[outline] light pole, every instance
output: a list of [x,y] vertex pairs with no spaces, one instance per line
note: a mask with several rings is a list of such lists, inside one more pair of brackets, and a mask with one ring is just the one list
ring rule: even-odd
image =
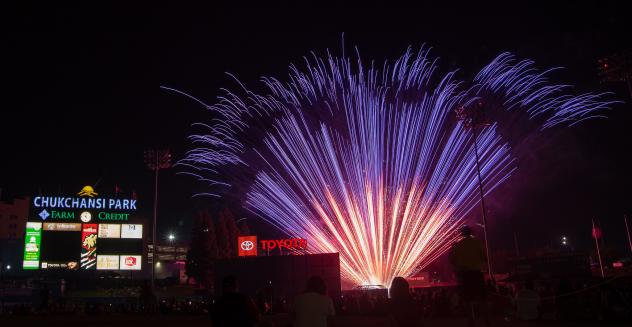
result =
[[171,155],[169,150],[146,150],[144,153],[144,157],[145,163],[149,169],[155,171],[155,187],[154,198],[153,215],[152,238],[152,257],[151,282],[152,290],[155,289],[155,285],[154,281],[155,277],[155,266],[154,262],[157,244],[156,239],[157,214],[158,192],[158,173],[160,169],[165,169],[171,167]]
[[483,224],[484,239],[487,261],[489,277],[493,282],[493,273],[489,245],[487,229],[488,229],[486,208],[485,204],[480,165],[480,160],[478,152],[477,137],[477,128],[483,128],[490,125],[485,116],[483,105],[482,101],[477,101],[468,108],[462,106],[456,109],[457,118],[463,122],[465,128],[470,129],[473,135],[473,143],[475,156],[476,168],[478,182]]

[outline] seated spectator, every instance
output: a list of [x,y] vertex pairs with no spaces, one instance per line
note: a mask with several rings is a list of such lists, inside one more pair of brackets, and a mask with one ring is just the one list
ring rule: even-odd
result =
[[247,296],[238,292],[238,282],[235,276],[228,276],[223,279],[222,286],[223,293],[212,308],[212,327],[253,327],[259,320],[259,313],[253,301]]
[[540,302],[541,299],[539,294],[534,290],[534,285],[532,280],[526,280],[524,289],[517,292],[516,299],[517,317],[522,320],[527,321],[534,320],[539,318]]
[[324,280],[317,276],[312,276],[307,282],[305,291],[296,298],[293,309],[294,317],[294,327],[326,327],[328,322],[328,318],[335,314],[333,300],[326,295],[326,286]]
[[389,291],[389,300],[387,310],[389,316],[392,322],[393,326],[400,327],[411,327],[419,325],[421,314],[421,310],[415,304],[411,296],[408,282],[402,277],[395,277],[392,282]]

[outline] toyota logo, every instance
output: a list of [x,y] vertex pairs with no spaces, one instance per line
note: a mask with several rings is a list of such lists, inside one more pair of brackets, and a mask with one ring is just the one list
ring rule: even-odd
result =
[[249,251],[253,249],[254,245],[255,244],[251,241],[243,241],[241,244],[241,248],[246,251]]

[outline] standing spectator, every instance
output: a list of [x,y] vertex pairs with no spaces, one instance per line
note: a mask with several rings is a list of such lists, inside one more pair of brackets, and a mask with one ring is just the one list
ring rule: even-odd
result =
[[488,311],[485,306],[486,296],[486,286],[482,272],[482,268],[487,259],[485,255],[483,245],[481,241],[473,237],[470,227],[465,225],[461,227],[461,233],[462,239],[457,242],[453,245],[449,254],[450,261],[454,267],[456,277],[465,302],[469,308],[470,313],[469,324],[474,326],[476,318],[476,307],[485,312],[486,321],[489,325]]
[[293,309],[294,317],[294,327],[326,327],[328,324],[328,318],[335,315],[334,306],[332,299],[326,295],[326,286],[324,280],[317,276],[312,276],[307,282],[305,291],[296,298]]
[[517,292],[516,297],[516,302],[517,318],[526,321],[530,321],[538,319],[540,315],[540,304],[541,299],[539,294],[534,290],[534,285],[532,280],[526,280],[524,289]]
[[60,282],[60,297],[64,298],[65,296],[66,283],[65,279],[61,279]]
[[389,291],[390,300],[389,299],[387,312],[394,326],[399,327],[410,327],[419,326],[421,311],[416,306],[410,293],[409,283],[402,277],[395,277],[392,282]]
[[140,296],[140,301],[143,307],[143,311],[151,313],[155,312],[157,299],[152,289],[147,280],[145,280],[141,287],[139,298]]
[[369,315],[373,310],[373,304],[372,306],[371,300],[368,294],[369,293],[364,292],[360,295],[359,302],[359,311],[361,315]]
[[347,313],[350,314],[358,314],[360,311],[359,301],[357,297],[351,294],[346,299],[346,303]]
[[50,290],[48,286],[49,285],[44,285],[42,289],[40,291],[40,311],[43,312],[47,312],[49,308],[50,296]]
[[255,304],[248,296],[238,292],[238,282],[236,276],[228,276],[223,279],[222,286],[222,295],[217,301],[213,307],[212,312],[212,327],[253,327],[259,320],[259,313]]
[[546,282],[543,290],[541,293],[541,318],[545,320],[550,320],[554,318],[555,314],[555,293],[550,282]]
[[572,283],[566,278],[562,278],[559,282],[556,293],[556,307],[557,315],[559,320],[571,320],[573,317],[573,299],[571,295],[573,291]]

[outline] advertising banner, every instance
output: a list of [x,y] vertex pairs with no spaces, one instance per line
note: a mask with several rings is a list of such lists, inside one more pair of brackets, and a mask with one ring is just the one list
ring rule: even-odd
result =
[[157,260],[160,261],[171,261],[175,260],[175,255],[173,254],[157,254]]
[[120,238],[121,236],[121,226],[118,224],[99,224],[98,231],[98,238]]
[[23,269],[39,269],[40,247],[41,241],[42,223],[36,222],[27,222],[25,234],[25,242],[23,262]]
[[122,270],[141,270],[141,268],[142,256],[138,255],[121,255],[120,258],[120,265],[119,269]]
[[177,253],[184,253],[186,254],[188,252],[188,248],[186,247],[177,247],[176,250]]
[[81,231],[81,224],[79,223],[50,223],[47,222],[43,223],[43,230],[48,231],[77,231],[77,232]]
[[121,238],[130,238],[141,239],[143,234],[142,225],[140,224],[121,224]]
[[117,255],[98,255],[97,258],[97,264],[96,269],[99,270],[118,270],[119,268],[119,256]]
[[78,263],[75,261],[72,261],[68,262],[42,262],[41,264],[41,268],[44,269],[61,269],[74,270],[78,269]]
[[158,252],[175,252],[175,247],[173,246],[156,246],[157,253]]
[[82,235],[81,265],[81,269],[87,270],[88,269],[94,269],[96,265],[97,236],[97,224],[83,224]]

